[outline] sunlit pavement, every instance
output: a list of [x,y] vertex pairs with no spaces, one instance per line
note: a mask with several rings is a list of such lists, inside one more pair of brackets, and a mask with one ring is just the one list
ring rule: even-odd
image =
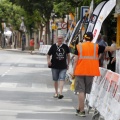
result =
[[3,120],[90,120],[92,115],[92,114],[87,115],[87,117],[83,118],[79,117],[75,115],[75,110],[77,103],[77,96],[71,91],[70,90],[70,85],[68,81],[66,81],[63,94],[64,98],[60,100],[56,98],[53,98],[54,92],[54,90],[52,80],[51,72],[49,68],[47,68],[46,56],[37,54],[31,55],[28,53],[24,53],[11,51],[1,50],[0,53],[1,58],[0,59],[0,112],[0,119]]

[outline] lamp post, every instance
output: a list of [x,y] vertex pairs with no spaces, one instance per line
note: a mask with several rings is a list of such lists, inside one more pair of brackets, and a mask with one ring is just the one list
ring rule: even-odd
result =
[[26,28],[24,24],[24,17],[23,16],[21,17],[22,21],[20,27],[20,29],[22,33],[22,51],[26,50],[25,49],[25,45],[26,39],[25,34]]
[[74,1],[76,4],[76,10],[75,8],[76,18],[75,16],[76,23],[79,19],[79,5],[82,1],[83,3],[83,0],[74,0]]
[[54,22],[54,19],[56,16],[54,11],[51,12],[52,22],[52,39],[51,44],[55,43],[54,42],[54,34],[55,26],[56,26]]

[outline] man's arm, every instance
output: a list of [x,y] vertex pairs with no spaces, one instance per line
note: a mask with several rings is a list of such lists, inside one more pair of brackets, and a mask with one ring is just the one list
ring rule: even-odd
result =
[[116,47],[106,46],[105,49],[105,51],[112,51],[119,50],[120,48],[120,47]]
[[78,55],[75,55],[73,67],[73,74],[74,76],[74,72],[77,64],[78,59]]
[[67,70],[69,68],[70,58],[70,53],[68,53],[67,56],[67,63],[68,65]]
[[50,65],[52,64],[50,59],[50,55],[47,55],[47,60],[48,66],[52,66]]

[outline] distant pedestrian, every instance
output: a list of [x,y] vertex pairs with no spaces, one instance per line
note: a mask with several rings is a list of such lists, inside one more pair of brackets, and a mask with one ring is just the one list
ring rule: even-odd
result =
[[[107,46],[106,42],[105,42],[104,38],[107,39],[106,36],[102,35],[104,36],[102,36],[101,32],[98,36],[96,43],[101,46]],[[100,53],[99,56],[99,67],[103,67],[104,54],[105,53]]]
[[7,47],[9,42],[7,36],[5,36],[5,47]]
[[23,34],[22,37],[22,51],[26,50],[25,49],[25,47],[26,39],[25,34]]
[[30,51],[32,52],[29,53],[33,54],[34,48],[34,38],[32,38],[29,43],[30,47]]
[[[65,44],[63,42],[63,36],[58,36],[57,41],[57,43],[53,44],[49,50],[47,56],[48,67],[50,67],[52,71],[52,76],[53,78],[55,91],[54,98],[62,99],[64,97],[62,93],[63,92],[63,88],[66,74],[66,72],[69,66],[70,59],[70,55],[69,52],[70,54],[69,47]],[[60,89],[59,94],[58,92],[58,88]],[[52,59],[51,57],[52,55]],[[59,81],[59,85],[58,83]]]

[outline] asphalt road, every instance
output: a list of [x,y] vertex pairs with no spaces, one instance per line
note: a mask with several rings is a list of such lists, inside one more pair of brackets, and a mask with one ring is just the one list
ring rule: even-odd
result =
[[83,118],[81,117],[75,116],[75,110],[77,103],[77,96],[71,91],[70,90],[70,86],[69,82],[66,81],[66,82],[63,93],[65,97],[61,100],[53,98],[54,90],[52,80],[51,72],[49,68],[47,68],[46,56],[45,55],[33,54],[35,55],[30,55],[30,53],[25,53],[12,51],[8,51],[0,50],[0,120],[91,120],[92,114],[88,114],[87,117]]

